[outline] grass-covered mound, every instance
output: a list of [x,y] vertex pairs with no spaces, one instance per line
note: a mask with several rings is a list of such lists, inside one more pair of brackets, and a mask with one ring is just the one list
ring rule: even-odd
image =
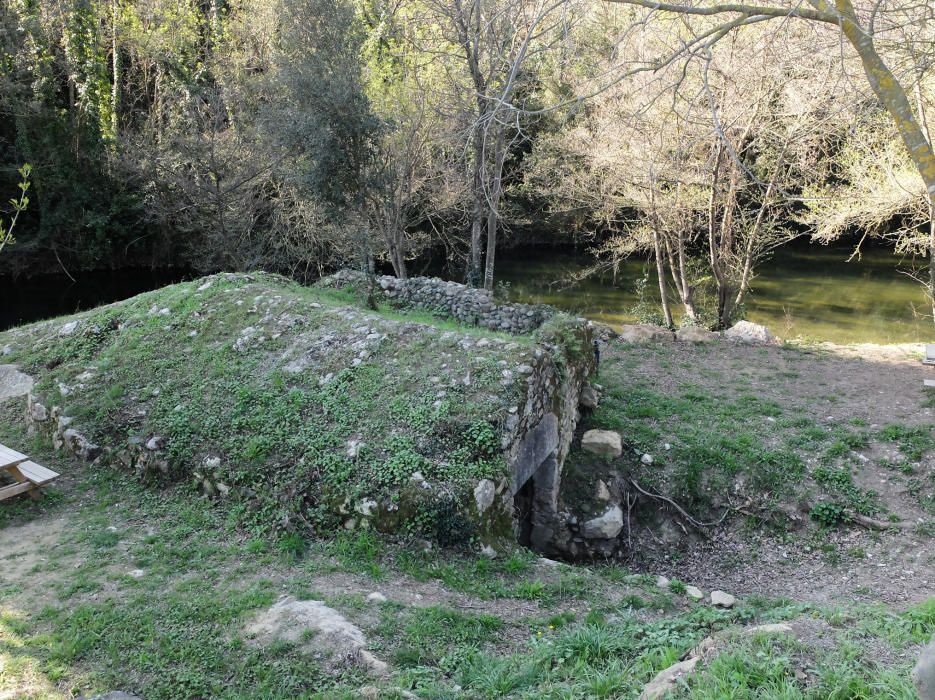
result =
[[[486,478],[498,483],[498,505],[485,515],[486,529],[508,531],[510,514],[506,496],[507,465],[501,454],[506,419],[522,405],[535,339],[469,328],[425,314],[363,310],[349,291],[305,288],[270,274],[223,274],[168,287],[72,317],[34,324],[0,334],[5,359],[37,378],[34,397],[46,407],[57,407],[83,435],[132,467],[165,479],[154,463],[175,480],[191,479],[231,500],[234,509],[259,526],[286,529],[374,526],[426,535],[471,535],[480,520],[469,508],[475,483]],[[159,450],[160,459],[138,459],[148,450]]]

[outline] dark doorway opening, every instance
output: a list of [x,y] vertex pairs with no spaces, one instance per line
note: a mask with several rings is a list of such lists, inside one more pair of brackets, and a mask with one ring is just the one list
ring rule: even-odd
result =
[[514,496],[514,521],[517,527],[517,540],[523,546],[530,546],[533,527],[534,496],[535,496],[534,478],[529,478]]

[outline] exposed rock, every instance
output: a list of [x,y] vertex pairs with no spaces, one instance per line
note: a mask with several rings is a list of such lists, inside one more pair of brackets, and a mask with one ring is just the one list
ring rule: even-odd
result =
[[488,559],[494,560],[498,555],[498,553],[491,545],[487,544],[482,547],[480,551],[481,555]]
[[647,453],[643,453],[640,459],[641,463],[645,465],[649,465],[653,464],[653,456]]
[[34,381],[30,376],[19,371],[17,365],[0,365],[0,400],[27,395],[32,390]]
[[494,501],[496,494],[496,487],[493,481],[489,479],[484,479],[479,481],[474,490],[474,496],[477,509],[479,514],[482,514],[490,508]]
[[358,439],[352,439],[347,441],[347,448],[346,453],[348,457],[352,459],[356,459],[359,455],[361,450],[364,445],[364,442]]
[[582,438],[582,449],[593,454],[615,458],[622,454],[622,442],[619,434],[613,431],[594,429],[585,432]]
[[38,402],[34,402],[29,406],[30,419],[34,422],[45,422],[49,417],[48,411],[44,405]]
[[682,342],[703,343],[709,343],[717,340],[721,337],[718,333],[696,326],[687,326],[679,329],[676,333],[676,339]]
[[379,603],[386,602],[387,600],[386,596],[379,592],[372,592],[366,596],[366,599],[371,602]]
[[664,576],[660,575],[656,577],[656,584],[657,588],[664,589],[668,589],[670,583],[670,579]]
[[606,484],[603,480],[598,480],[597,488],[595,496],[598,500],[609,501],[611,497],[611,494]]
[[87,698],[87,700],[143,700],[137,696],[121,691],[112,691],[102,694],[100,694]]
[[362,631],[337,612],[320,601],[299,601],[290,597],[281,600],[258,615],[247,627],[245,631],[253,643],[264,645],[277,641],[287,641],[299,646],[308,652],[325,652],[335,656],[342,656],[353,660],[374,673],[383,674],[387,669],[387,665],[365,650],[367,641]]
[[692,673],[701,657],[694,657],[689,659],[679,662],[665,669],[655,676],[652,681],[645,686],[639,700],[661,700],[675,685],[679,678]]
[[665,342],[674,340],[675,336],[670,330],[662,327],[646,324],[633,324],[622,326],[618,339],[623,342],[630,343]]
[[64,324],[59,330],[59,336],[68,336],[74,333],[78,326],[78,321],[71,321]]
[[162,437],[158,436],[152,436],[146,443],[146,448],[151,451],[156,451],[162,449],[164,445],[164,441]]
[[774,338],[768,329],[764,326],[741,320],[729,329],[725,330],[723,334],[725,338],[733,341],[754,344],[770,344],[774,342]]
[[623,513],[619,505],[614,504],[610,507],[600,516],[585,522],[581,527],[581,533],[585,538],[594,539],[612,539],[616,537],[623,527],[624,522],[623,517]]
[[917,663],[911,673],[911,677],[919,696],[919,700],[935,700],[935,636],[925,648],[923,648]]
[[356,512],[365,517],[372,517],[379,505],[377,501],[372,499],[364,499],[356,504],[355,509]]
[[704,592],[700,589],[692,585],[687,585],[685,588],[685,594],[690,598],[694,600],[699,601],[703,600],[705,596]]
[[719,590],[711,591],[710,598],[711,602],[715,607],[731,608],[736,604],[736,598],[732,595]]
[[579,399],[580,406],[587,409],[595,409],[598,407],[599,399],[596,389],[590,385],[585,385],[582,389]]

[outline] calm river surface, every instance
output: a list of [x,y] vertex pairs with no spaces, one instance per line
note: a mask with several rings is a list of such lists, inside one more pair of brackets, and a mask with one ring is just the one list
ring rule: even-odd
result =
[[[773,259],[764,264],[747,305],[748,319],[766,325],[779,337],[857,343],[935,342],[935,333],[922,287],[898,270],[911,268],[911,261],[901,261],[885,249],[868,249],[860,261],[846,262],[851,250],[799,244],[778,251]],[[635,283],[644,276],[645,262],[633,260],[622,263],[615,285],[609,271],[570,285],[567,278],[593,265],[593,258],[556,249],[527,249],[504,251],[498,256],[497,278],[509,284],[513,300],[548,303],[614,326],[635,321],[631,311],[636,302]],[[76,283],[64,276],[54,275],[16,281],[0,277],[0,329],[89,308],[192,277],[192,273],[180,271],[126,270],[80,274]],[[655,280],[649,285],[654,293]]]
[[[846,262],[852,248],[797,244],[781,250],[762,266],[747,302],[747,319],[765,325],[782,339],[801,338],[842,343],[878,343],[935,342],[935,331],[923,287],[899,271],[912,269],[912,260],[902,260],[885,249],[866,249],[860,261]],[[537,251],[505,252],[501,255],[497,271],[499,279],[510,283],[510,297],[517,301],[547,303],[614,326],[635,322],[631,309],[638,301],[634,285],[644,276],[645,262],[632,260],[621,264],[615,286],[609,271],[566,287],[568,278],[593,264],[592,258],[553,251]],[[654,273],[650,290],[658,295]]]

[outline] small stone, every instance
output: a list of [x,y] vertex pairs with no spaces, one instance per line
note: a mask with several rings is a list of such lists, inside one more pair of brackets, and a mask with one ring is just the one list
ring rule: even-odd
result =
[[699,601],[703,600],[705,596],[703,592],[698,588],[694,586],[688,585],[685,588],[685,594],[690,598],[694,600]]
[[736,604],[736,598],[732,595],[719,590],[711,591],[710,598],[711,602],[715,607],[731,608]]
[[74,333],[78,326],[78,321],[72,321],[64,324],[59,330],[59,336],[68,336]]
[[158,436],[152,436],[146,443],[146,449],[153,451],[161,450],[164,445],[164,441],[162,437]]
[[603,480],[598,480],[597,488],[595,496],[598,500],[609,501],[611,497],[611,494],[606,484]]
[[352,459],[356,459],[359,455],[362,448],[364,444],[361,440],[353,439],[348,441],[346,447],[347,447],[346,452],[347,456]]
[[641,463],[645,465],[651,465],[653,462],[653,456],[645,452],[640,459]]
[[137,579],[142,578],[145,574],[144,570],[139,569],[135,569],[128,572],[127,571],[127,575],[132,578]]
[[481,555],[489,559],[495,559],[498,555],[497,551],[493,547],[488,544],[483,546],[481,550]]
[[584,523],[581,527],[581,533],[585,538],[594,539],[612,539],[616,537],[624,526],[623,515],[620,506],[615,504],[608,508],[603,514]]
[[386,596],[379,592],[372,592],[366,596],[366,599],[371,602],[379,603],[386,602],[387,600]]
[[638,700],[662,700],[677,683],[679,679],[692,673],[700,658],[701,657],[693,657],[677,663],[658,673],[644,688]]

